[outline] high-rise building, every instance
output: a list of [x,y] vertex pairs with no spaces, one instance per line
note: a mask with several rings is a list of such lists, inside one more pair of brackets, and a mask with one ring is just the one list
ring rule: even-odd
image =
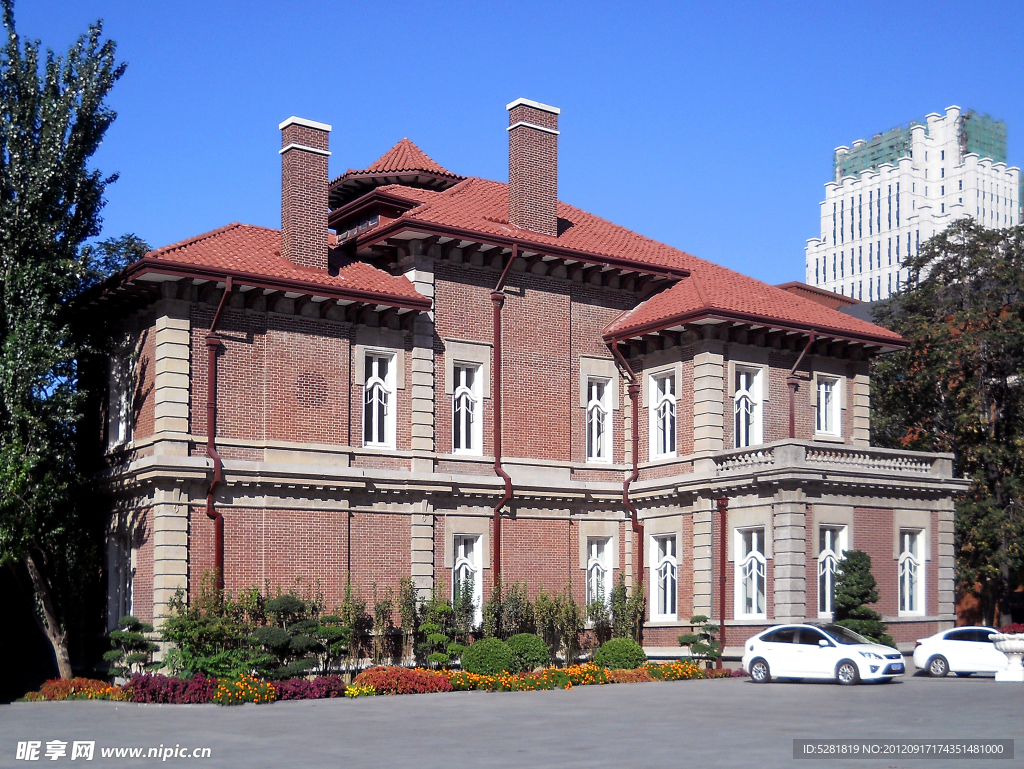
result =
[[825,185],[826,195],[821,205],[821,235],[806,242],[806,284],[868,302],[887,298],[907,281],[906,257],[916,253],[921,244],[959,218],[969,216],[990,229],[1003,228],[1021,223],[1021,169],[1007,166],[1005,122],[951,105],[944,114],[930,113],[925,118],[834,150],[833,179]]

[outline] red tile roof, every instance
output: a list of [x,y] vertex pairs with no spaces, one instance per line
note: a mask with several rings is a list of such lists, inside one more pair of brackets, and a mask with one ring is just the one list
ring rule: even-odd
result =
[[456,180],[464,178],[449,171],[437,163],[422,151],[418,146],[407,138],[403,138],[384,154],[365,169],[350,169],[333,181],[332,185],[341,179],[353,176],[395,175],[419,171],[439,176],[446,176]]
[[147,271],[159,271],[164,268],[173,268],[186,271],[191,268],[218,275],[232,275],[236,282],[244,284],[247,277],[262,284],[278,282],[292,286],[306,284],[311,291],[323,289],[324,294],[359,297],[372,295],[382,300],[393,299],[401,306],[429,306],[429,299],[418,293],[405,277],[393,276],[366,263],[343,258],[335,254],[331,261],[340,265],[335,276],[326,271],[293,263],[280,255],[280,230],[244,224],[233,223],[226,226],[152,251],[128,270],[134,276]]
[[388,228],[435,224],[495,236],[521,239],[540,246],[550,245],[667,268],[687,270],[691,276],[622,315],[605,330],[606,337],[620,337],[636,330],[670,326],[675,319],[718,315],[753,321],[775,320],[776,324],[899,345],[903,339],[892,331],[843,314],[815,302],[712,263],[639,234],[560,201],[558,211],[560,235],[556,237],[523,230],[508,224],[508,184],[470,177],[447,190],[437,192],[394,185],[379,189],[418,203]]

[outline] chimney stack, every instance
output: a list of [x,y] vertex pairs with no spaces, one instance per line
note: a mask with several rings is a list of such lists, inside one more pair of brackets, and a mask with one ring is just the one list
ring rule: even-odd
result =
[[281,200],[282,232],[281,254],[295,264],[326,270],[328,266],[328,166],[330,125],[292,116],[279,125],[282,135],[282,196]]
[[507,105],[509,116],[509,222],[516,227],[552,236],[557,236],[557,155],[558,117],[561,109],[526,99],[520,98]]

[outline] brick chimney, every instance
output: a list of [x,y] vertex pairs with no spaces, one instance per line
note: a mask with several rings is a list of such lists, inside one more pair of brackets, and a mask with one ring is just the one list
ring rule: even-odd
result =
[[526,99],[520,98],[507,105],[509,116],[509,224],[534,232],[557,237],[557,157],[558,117],[561,109]]
[[296,264],[327,270],[328,264],[328,166],[330,125],[292,116],[279,125],[282,135],[282,196],[281,200],[282,236],[281,252],[284,257]]

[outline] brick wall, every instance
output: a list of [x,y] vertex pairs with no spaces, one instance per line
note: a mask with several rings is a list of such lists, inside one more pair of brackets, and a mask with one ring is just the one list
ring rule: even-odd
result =
[[[327,199],[328,159],[327,155],[296,148],[285,150],[282,155],[282,256],[297,264],[323,269],[327,269]],[[328,149],[329,132],[293,123],[282,130],[282,150],[293,143],[324,151]]]
[[[509,130],[509,222],[515,226],[549,235],[557,235],[557,134],[522,125]],[[509,111],[509,127],[514,126],[521,121],[557,131],[558,114],[525,105],[518,105]]]
[[[895,616],[898,612],[898,566],[893,557],[893,513],[892,509],[868,508],[855,508],[854,513],[855,519],[853,548],[867,552],[872,561],[872,571],[878,584],[879,602],[872,607],[883,616]],[[930,561],[925,571],[932,572]]]
[[132,399],[132,405],[134,422],[132,433],[135,439],[151,436],[154,431],[155,409],[155,379],[156,371],[155,332],[151,318],[142,328],[139,338],[139,354],[136,369],[136,381]]
[[132,580],[132,610],[140,621],[150,623],[154,621],[153,602],[154,574],[154,547],[152,517],[152,511],[146,510],[139,518],[134,531],[133,545],[136,549],[134,574]]

